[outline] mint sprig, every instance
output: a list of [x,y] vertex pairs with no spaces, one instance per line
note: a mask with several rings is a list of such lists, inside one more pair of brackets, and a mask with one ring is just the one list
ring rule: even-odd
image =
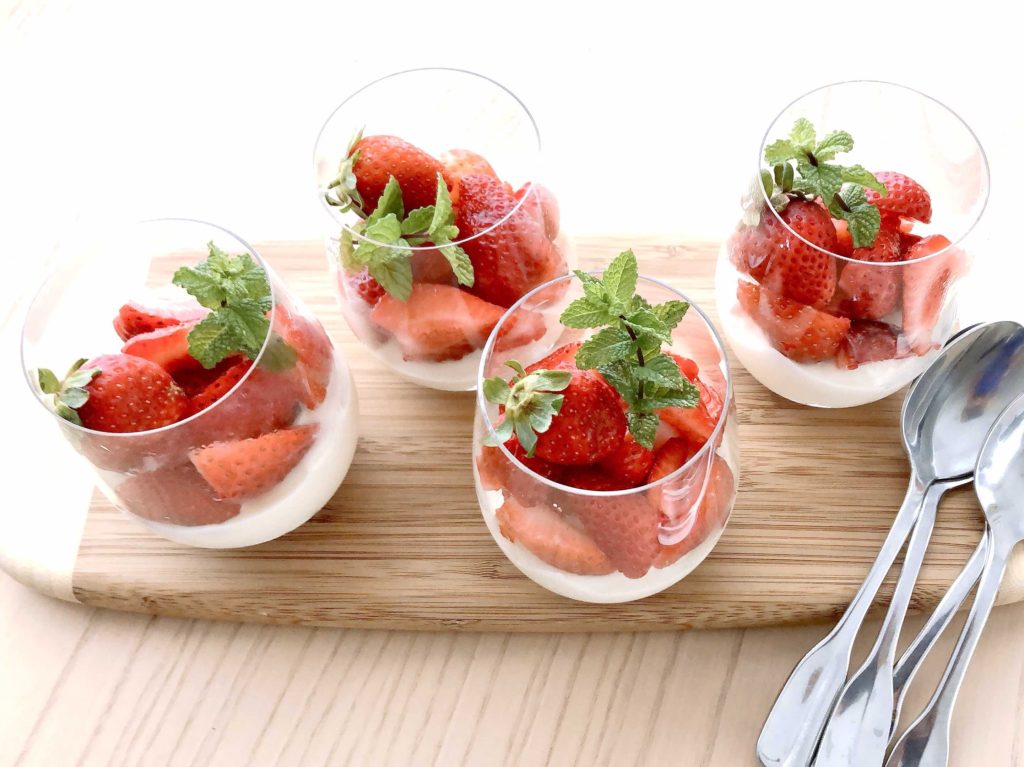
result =
[[601,328],[578,349],[576,363],[580,369],[596,369],[628,404],[627,422],[630,433],[639,444],[651,449],[659,421],[658,410],[667,407],[695,408],[699,401],[699,389],[680,372],[676,362],[661,351],[663,344],[670,344],[672,331],[684,317],[689,307],[685,301],[673,300],[653,306],[636,293],[638,274],[636,257],[630,249],[615,258],[600,279],[580,271],[574,272],[583,285],[584,295],[571,303],[563,312],[560,319],[564,326],[581,329]]
[[63,379],[59,379],[51,370],[44,368],[38,370],[37,377],[40,390],[45,394],[52,395],[55,412],[64,419],[81,426],[82,422],[77,411],[89,399],[89,393],[85,386],[102,371],[97,368],[82,368],[87,360],[83,358],[78,360],[72,365]]
[[537,370],[528,374],[519,362],[512,360],[505,363],[516,372],[509,382],[499,376],[486,379],[483,384],[483,393],[488,401],[504,407],[504,420],[494,429],[493,436],[488,435],[487,444],[504,443],[515,435],[529,458],[533,456],[538,439],[537,435],[546,432],[550,427],[554,416],[559,413],[564,401],[564,395],[559,394],[571,384],[572,374],[568,371]]
[[228,255],[212,242],[208,244],[208,257],[195,266],[182,266],[175,272],[172,282],[196,298],[201,305],[211,310],[208,315],[194,326],[188,336],[189,354],[207,369],[213,368],[222,360],[234,354],[244,354],[253,360],[257,357],[269,331],[270,322],[266,315],[272,305],[271,290],[265,270],[247,254]]
[[[854,247],[868,247],[873,244],[880,228],[881,216],[877,208],[866,201],[864,189],[869,187],[885,197],[887,190],[874,175],[860,165],[843,165],[832,162],[838,155],[852,150],[855,142],[846,131],[832,131],[819,140],[811,121],[799,117],[787,138],[776,140],[765,148],[764,159],[770,170],[762,170],[759,180],[771,205],[778,211],[784,210],[791,198],[821,199],[834,217],[848,221]],[[759,204],[756,197],[761,190],[754,190],[744,198],[744,223],[757,224]]]
[[470,288],[474,282],[473,266],[467,253],[453,241],[458,238],[459,230],[454,224],[455,216],[447,186],[442,176],[438,172],[435,204],[415,209],[406,213],[400,184],[395,177],[391,176],[374,209],[356,228],[361,239],[351,248],[352,238],[342,236],[342,265],[350,270],[368,269],[371,276],[392,296],[403,301],[409,298],[412,288],[411,248],[431,244],[439,250],[449,263],[459,283]]

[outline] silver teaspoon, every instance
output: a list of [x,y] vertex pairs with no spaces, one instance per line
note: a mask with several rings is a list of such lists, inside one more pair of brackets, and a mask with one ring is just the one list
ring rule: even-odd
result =
[[890,738],[894,707],[894,665],[899,635],[935,522],[938,500],[946,490],[969,481],[988,431],[1005,407],[1024,389],[1024,328],[1011,321],[984,325],[953,343],[948,349],[942,367],[946,377],[936,395],[937,427],[946,429],[943,442],[956,442],[955,449],[932,450],[935,477],[948,477],[955,472],[962,472],[957,479],[937,479],[925,490],[925,499],[908,545],[900,575],[879,635],[868,657],[843,690],[827,724],[815,763],[816,767],[881,767]]
[[956,698],[969,663],[993,606],[1012,550],[1024,537],[1024,394],[1010,404],[993,427],[979,456],[975,477],[976,493],[989,525],[988,556],[975,599],[950,661],[935,693],[922,713],[898,741],[887,763],[887,767],[944,767],[948,762],[949,730]]
[[821,733],[845,682],[853,643],[866,614],[883,580],[911,531],[922,507],[926,489],[935,479],[961,479],[971,474],[977,453],[975,449],[965,450],[952,436],[956,417],[941,406],[950,398],[948,379],[954,360],[959,359],[974,338],[989,326],[981,325],[966,330],[943,350],[933,363],[911,387],[904,402],[901,419],[903,443],[911,463],[912,475],[907,494],[888,534],[865,580],[843,615],[829,634],[807,653],[790,675],[766,720],[757,742],[757,753],[764,767],[808,767],[815,753]]

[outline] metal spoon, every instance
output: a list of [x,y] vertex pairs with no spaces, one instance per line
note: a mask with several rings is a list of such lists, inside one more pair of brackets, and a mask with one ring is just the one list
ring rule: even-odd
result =
[[[906,497],[865,580],[833,630],[800,661],[785,684],[767,718],[757,743],[757,753],[765,767],[807,767],[812,761],[820,735],[845,683],[853,642],[874,597],[917,520],[931,484],[942,483],[933,492],[941,494],[949,482],[961,482],[972,474],[978,449],[996,413],[979,423],[974,407],[963,404],[977,371],[979,353],[1023,330],[1017,323],[997,323],[969,328],[949,344],[910,389],[904,402],[901,419],[903,443],[911,463],[911,478]],[[888,741],[891,698],[882,727],[882,741]],[[980,338],[985,340],[976,349],[975,342]]]
[[1012,550],[1024,537],[1024,394],[1009,405],[992,428],[978,459],[975,482],[976,493],[989,525],[988,556],[975,599],[950,661],[935,693],[926,708],[899,740],[886,767],[908,767],[915,765],[942,767],[948,763],[949,730],[955,701],[969,663],[992,608]]
[[826,727],[815,763],[816,767],[869,767],[882,764],[891,734],[894,705],[894,664],[898,638],[934,525],[939,497],[946,490],[970,481],[974,466],[967,463],[979,454],[989,429],[1009,402],[1024,390],[1024,330],[1014,322],[989,324],[955,344],[944,367],[948,372],[940,406],[943,414],[956,416],[956,423],[949,423],[948,441],[957,440],[958,450],[953,461],[943,464],[943,456],[937,456],[935,467],[939,476],[958,469],[967,471],[961,478],[947,481],[937,480],[926,490],[925,499],[908,546],[898,581],[878,638],[868,657],[846,686]]

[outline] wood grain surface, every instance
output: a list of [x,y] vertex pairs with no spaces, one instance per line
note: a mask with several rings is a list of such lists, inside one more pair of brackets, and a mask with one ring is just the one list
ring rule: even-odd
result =
[[[839,411],[816,410],[788,403],[760,386],[735,361],[732,365],[740,420],[742,478],[737,504],[726,532],[708,560],[680,584],[659,595],[630,604],[603,606],[578,603],[550,594],[520,574],[494,544],[480,517],[469,463],[474,396],[430,391],[404,382],[363,351],[340,319],[319,243],[280,243],[259,247],[286,283],[321,317],[352,365],[361,403],[361,442],[348,478],[328,506],[304,527],[277,541],[241,551],[193,550],[156,538],[97,496],[87,519],[72,579],[75,597],[84,604],[165,615],[317,625],[385,628],[532,631],[632,630],[769,625],[823,620],[836,616],[852,597],[886,532],[905,490],[908,473],[897,426],[902,393],[874,405]],[[577,243],[581,264],[602,265],[627,245],[635,248],[643,272],[668,280],[713,314],[712,282],[716,246],[602,239]],[[912,605],[916,611],[934,604],[974,547],[982,526],[973,494],[963,490],[946,498]],[[1018,562],[1002,595],[1003,602],[1022,597]]]

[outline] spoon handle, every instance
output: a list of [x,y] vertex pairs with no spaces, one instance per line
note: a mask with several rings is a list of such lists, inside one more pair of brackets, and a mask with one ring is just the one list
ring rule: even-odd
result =
[[905,651],[897,663],[893,675],[893,683],[895,699],[890,737],[895,734],[905,696],[910,684],[923,661],[975,586],[982,573],[988,552],[988,531],[987,526],[981,539],[961,572],[940,601],[924,626]]
[[919,516],[908,545],[898,580],[878,637],[867,658],[842,691],[832,716],[826,725],[814,767],[880,767],[885,759],[893,706],[893,671],[898,637],[934,526],[939,500],[949,485],[936,482],[927,489]]
[[877,592],[918,518],[927,486],[912,472],[910,485],[902,505],[884,542],[864,581],[845,612],[830,633],[805,655],[794,669],[775,702],[766,720],[757,742],[757,753],[764,767],[808,767],[812,761],[821,733],[845,682],[851,651],[856,635]]
[[900,738],[886,763],[886,767],[944,767],[948,764],[949,732],[955,701],[968,666],[995,601],[1011,550],[1001,546],[993,535],[990,539],[988,557],[975,600],[946,669],[933,696],[921,714]]

